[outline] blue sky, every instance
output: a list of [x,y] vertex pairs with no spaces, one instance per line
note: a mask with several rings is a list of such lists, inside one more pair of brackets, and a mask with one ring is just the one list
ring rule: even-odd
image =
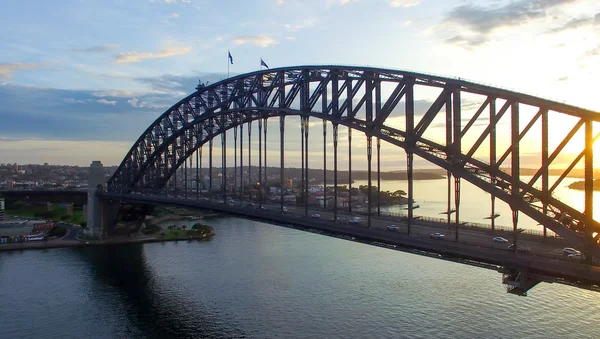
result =
[[259,0],[255,1],[163,0],[63,0],[59,1],[24,0],[4,2],[0,14],[0,123],[0,162],[86,164],[99,159],[106,164],[118,164],[140,133],[167,108],[194,90],[198,80],[217,81],[227,76],[227,49],[235,57],[230,72],[236,74],[258,70],[261,56],[271,67],[311,64],[341,64],[378,66],[455,76],[544,96],[600,111],[595,80],[600,73],[600,3],[595,0],[489,0],[467,1],[435,0]]

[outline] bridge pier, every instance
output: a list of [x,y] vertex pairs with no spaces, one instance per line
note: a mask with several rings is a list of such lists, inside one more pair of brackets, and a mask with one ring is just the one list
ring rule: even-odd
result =
[[87,216],[87,226],[84,232],[87,237],[101,238],[103,231],[107,230],[108,221],[107,219],[108,209],[104,202],[98,198],[97,193],[104,190],[105,181],[103,164],[99,161],[93,161],[90,166],[88,178]]

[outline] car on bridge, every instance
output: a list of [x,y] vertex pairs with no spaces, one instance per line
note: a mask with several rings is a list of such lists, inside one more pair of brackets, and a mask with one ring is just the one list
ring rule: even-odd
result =
[[322,216],[320,214],[316,213],[315,213],[310,216],[313,218],[319,218]]
[[399,226],[394,225],[391,225],[387,226],[387,229],[390,231],[395,231],[397,232],[399,228],[397,227]]
[[361,218],[359,217],[354,217],[350,219],[349,222],[349,223],[354,224],[359,224],[361,222]]
[[507,243],[508,241],[508,240],[502,237],[494,237],[492,240],[495,242],[503,243]]
[[566,256],[574,255],[578,255],[581,256],[581,252],[580,251],[573,248],[571,248],[565,247],[563,250],[563,254]]
[[445,237],[445,235],[440,233],[432,233],[431,235],[430,233],[430,238],[437,239],[444,239]]

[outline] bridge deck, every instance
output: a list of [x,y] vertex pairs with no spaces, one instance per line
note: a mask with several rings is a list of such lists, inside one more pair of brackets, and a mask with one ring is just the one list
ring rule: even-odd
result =
[[197,200],[159,196],[111,193],[100,193],[100,198],[114,200],[153,204],[167,204],[214,210],[227,213],[234,216],[287,225],[292,225],[360,238],[366,240],[384,243],[436,253],[454,258],[461,258],[496,265],[500,268],[525,270],[542,281],[566,283],[580,287],[600,290],[600,266],[586,264],[565,259],[562,255],[556,253],[565,245],[561,240],[522,236],[517,244],[531,248],[528,253],[508,251],[507,244],[495,245],[491,240],[492,234],[483,230],[461,230],[459,241],[430,239],[428,234],[436,232],[448,233],[433,225],[415,224],[411,235],[401,233],[403,225],[396,223],[400,228],[399,232],[386,231],[386,225],[390,225],[392,221],[373,218],[372,228],[367,228],[363,225],[334,223],[330,220],[331,212],[320,210],[311,211],[309,215],[315,212],[320,214],[321,218],[307,218],[304,214],[304,209],[298,210],[291,208],[289,213],[281,214],[277,205],[269,205],[263,210],[239,203],[230,205],[208,200]]

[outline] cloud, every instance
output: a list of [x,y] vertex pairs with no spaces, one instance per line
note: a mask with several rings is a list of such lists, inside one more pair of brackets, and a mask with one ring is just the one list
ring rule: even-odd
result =
[[358,0],[326,0],[325,5],[327,7],[329,7],[333,5],[339,5],[343,6],[352,3],[360,1]]
[[121,54],[115,55],[114,60],[118,63],[127,63],[138,62],[149,59],[165,58],[168,57],[189,54],[192,50],[192,48],[188,46],[189,47],[181,47],[166,49],[164,49],[156,53],[150,52],[132,52]]
[[589,57],[593,57],[599,55],[600,55],[600,46],[597,46],[596,48],[589,50],[585,53],[585,56]]
[[276,0],[276,4],[279,5],[283,5],[284,4],[284,0]]
[[422,0],[388,0],[388,2],[391,7],[398,8],[398,7],[402,8],[406,8],[416,6],[420,4]]
[[87,102],[84,100],[80,100],[72,98],[67,98],[63,99],[64,102],[70,104],[83,104]]
[[140,94],[137,93],[132,91],[126,90],[102,90],[100,91],[92,92],[92,95],[96,97],[130,97],[135,96]]
[[564,76],[562,77],[557,79],[558,83],[559,82],[567,81],[569,78],[568,76]]
[[288,30],[292,31],[296,31],[307,28],[314,27],[316,23],[317,20],[314,18],[310,18],[305,20],[301,23],[295,24],[284,24],[284,27]]
[[290,41],[294,41],[297,39],[295,37],[289,36],[285,38],[286,40]]
[[469,49],[473,47],[479,46],[487,42],[486,38],[479,35],[472,36],[456,35],[445,40],[445,42],[463,47]]
[[121,45],[117,44],[104,44],[106,45],[101,45],[84,48],[80,48],[70,49],[69,51],[76,53],[102,53],[119,47]]
[[551,29],[546,33],[557,33],[569,30],[577,29],[583,27],[596,24],[600,24],[600,13],[593,17],[585,17],[575,18],[567,22],[563,25]]
[[272,45],[278,44],[278,41],[277,41],[272,38],[268,36],[260,35],[256,35],[258,36],[242,36],[234,38],[232,42],[237,45],[250,44],[252,44],[261,47],[268,47]]
[[98,102],[96,103],[107,105],[116,105],[117,103],[118,102],[114,100],[110,101],[105,99],[100,99],[95,101]]
[[132,107],[138,107],[138,100],[137,98],[133,98],[127,101]]
[[138,98],[133,98],[127,101],[132,107],[140,108],[161,109],[167,108],[173,106],[169,104],[154,104],[143,101],[139,101]]
[[175,13],[170,14],[168,18],[171,19],[176,19],[180,17],[179,14],[174,12]]
[[38,68],[44,65],[37,63],[0,63],[0,79],[11,79],[14,72],[21,70],[32,69]]
[[461,31],[461,34],[456,36],[464,36],[468,33],[473,36],[469,39],[463,38],[453,38],[447,39],[447,43],[453,43],[461,45],[469,44],[473,46],[479,45],[484,43],[490,38],[490,34],[495,30],[499,28],[520,26],[533,20],[543,18],[549,15],[549,10],[556,7],[577,1],[578,0],[519,0],[499,6],[495,5],[486,7],[472,4],[467,4],[456,7],[449,12],[443,21],[443,24],[454,26]]

